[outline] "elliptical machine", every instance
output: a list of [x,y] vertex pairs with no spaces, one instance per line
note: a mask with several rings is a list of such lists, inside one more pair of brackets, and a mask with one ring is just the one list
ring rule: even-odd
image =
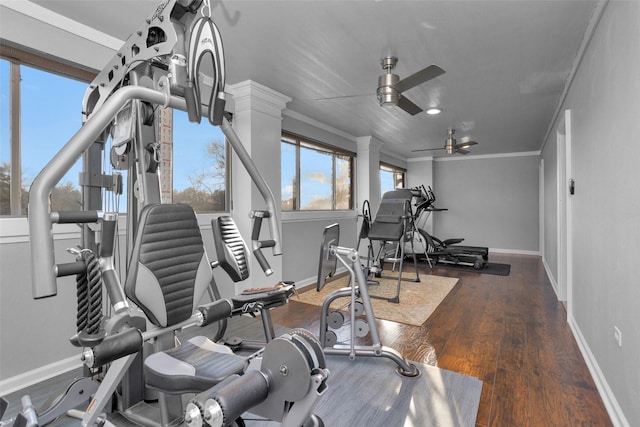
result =
[[[480,270],[486,267],[488,258],[488,247],[459,245],[465,238],[453,238],[442,240],[428,233],[425,229],[430,215],[434,212],[440,212],[449,210],[445,208],[438,208],[434,206],[436,199],[435,195],[431,187],[425,188],[424,184],[412,189],[415,201],[415,228],[418,233],[414,235],[414,239],[419,239],[421,243],[413,247],[424,247],[426,250],[424,255],[431,266],[437,265],[439,263],[472,266],[475,270]],[[421,254],[414,254],[415,257]]]

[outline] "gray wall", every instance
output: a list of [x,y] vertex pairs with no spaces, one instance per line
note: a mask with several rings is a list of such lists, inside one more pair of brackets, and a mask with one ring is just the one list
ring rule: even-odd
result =
[[[32,294],[29,245],[24,237],[22,241],[0,245],[0,281],[1,285],[0,294],[0,381],[32,369],[80,354],[79,350],[71,345],[68,340],[75,332],[76,302],[75,281],[72,277],[58,280],[58,296],[34,301]],[[65,247],[73,247],[79,243],[79,239],[55,239],[54,246],[56,251],[66,263],[75,259],[70,255],[64,256]]]
[[434,173],[433,188],[437,199],[436,206],[449,210],[433,214],[434,234],[441,239],[459,237],[465,238],[464,244],[486,246],[493,249],[532,252],[539,252],[539,191],[539,155],[512,157],[477,157],[465,158],[459,157],[454,160],[438,160],[434,162]]
[[321,220],[301,220],[285,221],[282,226],[283,244],[283,280],[293,280],[304,286],[314,282],[318,272],[319,257],[321,237],[324,229],[327,225],[338,223],[340,227],[340,246],[351,247],[356,247],[356,218],[354,214],[349,218],[333,218]]
[[[640,134],[640,1],[610,1],[607,6],[579,67],[562,109],[571,109],[572,153],[572,175],[576,183],[576,193],[571,199],[573,223],[573,291],[569,298],[569,319],[581,344],[587,353],[587,362],[597,369],[592,370],[611,411],[617,413],[616,402],[623,414],[615,421],[621,426],[625,419],[631,425],[637,425],[640,419],[640,368],[640,334],[638,310],[640,291],[636,266],[640,257],[640,170],[638,166],[640,147],[636,136]],[[622,331],[622,347],[618,347],[613,337],[614,324]],[[544,148],[545,157],[550,159],[553,149]],[[546,144],[553,145],[554,133]]]

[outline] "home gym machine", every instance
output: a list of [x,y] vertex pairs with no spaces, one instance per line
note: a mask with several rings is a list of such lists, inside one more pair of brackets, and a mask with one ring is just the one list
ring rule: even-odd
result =
[[446,208],[438,208],[434,206],[436,199],[435,195],[431,187],[426,188],[422,185],[411,190],[416,200],[414,204],[415,208],[415,223],[418,234],[414,234],[414,240],[418,239],[421,246],[426,248],[426,253],[414,254],[414,256],[425,256],[431,267],[439,263],[472,266],[474,269],[479,270],[485,267],[488,259],[488,247],[458,245],[465,239],[461,238],[454,238],[441,240],[426,231],[426,225],[430,215],[434,212],[448,211]]
[[[190,121],[199,123],[203,115],[214,127],[218,125],[264,199],[266,209],[249,213],[254,222],[252,237],[252,253],[267,276],[272,271],[261,249],[272,247],[273,255],[281,255],[278,211],[273,195],[232,127],[225,109],[225,66],[221,34],[211,18],[212,9],[208,0],[165,0],[128,40],[88,87],[83,103],[83,126],[36,177],[30,190],[28,215],[32,264],[33,297],[38,299],[56,296],[58,277],[78,275],[78,333],[71,342],[82,348],[82,359],[88,372],[99,374],[96,389],[84,388],[83,399],[91,401],[84,412],[74,412],[83,427],[105,425],[110,405],[137,423],[145,425],[175,425],[202,426],[243,425],[239,417],[246,410],[289,427],[323,426],[312,410],[326,389],[328,374],[319,340],[305,330],[295,330],[269,341],[264,348],[248,356],[241,356],[205,337],[195,337],[176,346],[176,331],[195,325],[202,326],[231,317],[237,307],[232,301],[215,297],[211,303],[199,304],[212,281],[211,266],[207,258],[195,213],[188,205],[173,204],[163,198],[160,133],[161,106],[187,110]],[[57,183],[82,155],[84,164],[81,176],[83,210],[68,212],[50,212],[49,196]],[[76,261],[56,264],[52,232],[54,224],[82,224],[81,245],[72,251]],[[118,213],[103,210],[104,191],[122,194],[123,185],[127,187],[126,256],[119,255]],[[44,419],[24,398],[24,408],[13,425],[42,426]],[[103,173],[102,157],[107,152],[114,169],[128,170],[126,184],[119,173]],[[55,413],[61,413],[82,403],[62,397]],[[265,219],[269,226],[271,239],[260,241],[260,226]],[[197,393],[185,413],[182,408],[182,394]],[[109,313],[102,313],[102,287],[107,291]],[[149,396],[158,400],[159,411],[144,405]],[[159,412],[159,421],[151,419],[150,408]]]
[[[357,249],[339,247],[339,224],[336,223],[326,227],[321,240],[319,265],[316,288],[318,292],[324,288],[327,279],[335,275],[338,260],[346,268],[350,275],[349,286],[334,291],[326,297],[321,308],[320,341],[326,354],[335,355],[345,355],[354,360],[356,356],[373,357],[387,357],[397,364],[397,371],[401,376],[412,377],[420,375],[419,369],[394,349],[382,345],[380,339],[375,321],[375,317],[369,294],[367,280]],[[340,298],[348,298],[347,306],[349,318],[346,319],[341,310],[330,311],[331,303]],[[333,331],[349,325],[349,343],[345,345],[337,342],[337,334]],[[356,339],[370,335],[371,345],[356,345]]]

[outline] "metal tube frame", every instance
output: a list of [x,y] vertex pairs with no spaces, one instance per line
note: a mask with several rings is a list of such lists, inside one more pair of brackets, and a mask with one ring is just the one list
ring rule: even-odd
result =
[[[320,341],[326,355],[345,355],[354,360],[356,356],[371,357],[385,357],[390,359],[398,365],[397,370],[398,374],[408,377],[415,377],[421,374],[418,368],[394,349],[381,345],[380,339],[377,328],[376,321],[368,290],[367,280],[362,269],[360,257],[355,249],[331,245],[329,249],[349,272],[351,277],[351,286],[335,290],[324,300],[321,311]],[[331,347],[326,347],[325,342],[327,326],[327,320],[331,303],[336,299],[343,297],[351,297],[351,341],[349,345],[335,345]],[[372,345],[368,346],[361,346],[355,345],[354,316],[355,299],[359,296],[364,306],[366,317],[370,330]]]

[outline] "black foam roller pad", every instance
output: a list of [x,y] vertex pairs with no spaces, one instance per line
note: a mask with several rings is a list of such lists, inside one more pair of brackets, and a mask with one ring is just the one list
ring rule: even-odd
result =
[[221,299],[209,304],[202,306],[198,307],[198,310],[202,313],[204,320],[201,326],[205,326],[214,322],[230,317],[232,312],[232,305],[230,301],[226,299]]
[[223,425],[228,425],[241,416],[245,412],[266,400],[269,392],[268,381],[261,372],[257,370],[249,370],[242,376],[238,378],[228,378],[216,386],[208,393],[210,399],[214,399],[219,405],[223,414]]
[[143,341],[141,332],[137,329],[133,328],[120,333],[106,337],[100,344],[93,348],[94,361],[93,366],[95,367],[104,365],[127,355],[133,354],[139,351],[142,347]]

